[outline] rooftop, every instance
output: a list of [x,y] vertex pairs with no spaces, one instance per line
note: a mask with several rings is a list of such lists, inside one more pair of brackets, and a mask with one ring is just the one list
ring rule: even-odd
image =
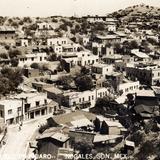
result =
[[118,135],[97,135],[99,134],[95,135],[93,142],[93,143],[104,142],[110,140],[116,139],[124,136]]
[[59,94],[63,94],[63,91],[56,87],[52,87],[48,88],[45,88],[44,90],[51,93]]
[[121,38],[117,35],[104,35],[106,36],[101,35],[97,35],[97,38],[100,39],[104,40],[107,39],[119,39]]
[[64,124],[62,125],[74,126],[72,125],[77,124],[78,121],[76,120],[86,119],[90,120],[94,120],[96,116],[93,114],[88,112],[82,111],[77,111],[73,112],[65,114],[59,115],[51,118],[58,124]]
[[155,97],[155,94],[153,90],[147,90],[141,89],[143,90],[138,90],[137,92],[137,96],[150,97]]

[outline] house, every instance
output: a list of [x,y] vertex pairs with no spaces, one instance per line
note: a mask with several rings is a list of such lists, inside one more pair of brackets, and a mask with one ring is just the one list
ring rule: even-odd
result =
[[35,139],[38,141],[37,147],[38,145],[38,154],[48,154],[52,156],[48,159],[54,160],[56,159],[60,160],[64,160],[62,158],[69,156],[73,156],[73,149],[71,149],[70,138],[68,135],[69,134],[64,133],[60,130],[55,130],[47,129],[47,130],[43,132],[44,133]]
[[143,118],[149,118],[154,117],[159,115],[159,103],[158,99],[155,95],[154,91],[152,90],[146,90],[142,89],[144,90],[138,90],[140,91],[136,92],[135,99],[135,105],[134,109],[137,115],[138,115]]
[[98,55],[101,57],[106,56],[111,56],[112,55],[113,57],[114,53],[114,48],[112,47],[107,47],[103,44],[99,43],[101,44],[94,42],[93,41],[92,46],[93,54]]
[[102,146],[103,147],[107,145],[115,145],[120,143],[121,141],[122,143],[123,137],[122,135],[106,135],[96,134],[94,137],[94,138],[93,142],[95,147],[99,147]]
[[122,56],[118,54],[111,54],[109,55],[103,56],[102,59],[106,64],[114,64],[119,61],[122,60]]
[[92,55],[94,54],[87,53],[82,51],[83,52],[64,53],[63,55],[62,53],[61,60],[65,62],[63,62],[64,64],[62,65],[67,65],[71,67],[75,66],[76,65],[83,66],[87,66],[88,64],[88,66],[98,63],[99,59],[100,58],[96,55]]
[[87,46],[89,44],[90,40],[91,39],[87,36],[83,35],[79,35],[79,43],[84,46]]
[[45,92],[45,88],[53,87],[53,84],[48,84],[44,82],[32,82],[32,87],[38,91],[39,92]]
[[71,44],[71,40],[70,40],[66,37],[58,37],[60,38],[55,38],[47,39],[47,46],[60,45],[62,45]]
[[129,155],[133,154],[133,153],[135,149],[135,143],[133,141],[125,140],[124,143],[124,149],[123,153]]
[[104,78],[105,76],[106,75],[109,73],[112,73],[113,71],[113,65],[101,64],[100,63],[92,65],[91,69],[93,73],[101,74]]
[[53,30],[54,28],[53,24],[51,23],[44,22],[40,23],[37,23],[37,26],[38,30]]
[[15,45],[16,32],[14,28],[9,26],[0,26],[0,43],[5,43],[9,45]]
[[116,121],[108,121],[106,120],[102,122],[102,125],[104,128],[101,127],[101,132],[102,134],[115,135],[120,135],[122,131],[124,128],[121,124],[122,123],[120,123]]
[[140,85],[139,81],[133,81],[125,79],[122,80],[124,81],[117,86],[118,88],[118,92],[122,92],[124,96],[125,95],[126,95],[130,93],[134,93],[139,90]]
[[23,67],[25,65],[29,66],[33,63],[42,63],[46,62],[47,54],[44,52],[40,53],[33,53],[22,55],[17,56],[18,62],[18,66],[19,66]]
[[95,40],[96,42],[106,44],[120,43],[121,42],[121,38],[117,35],[113,34],[109,34],[105,35],[104,36],[102,35],[96,35]]
[[32,119],[33,119],[38,116],[45,115],[51,113],[53,113],[55,106],[57,107],[57,103],[53,102],[49,99],[48,99],[46,94],[28,93],[22,93],[18,95],[11,98],[13,99],[0,100],[0,115],[3,119],[4,118],[5,123],[8,124],[18,123],[23,120]]
[[135,58],[134,57],[135,61],[149,62],[152,60],[151,57],[146,54],[147,53],[141,52],[137,49],[133,49],[132,51],[131,49],[131,56],[132,54]]
[[100,134],[103,135],[122,135],[124,129],[125,129],[120,122],[113,119],[106,118],[102,116],[98,116],[96,117],[100,122]]
[[116,32],[116,24],[112,22],[113,23],[107,23],[107,30],[110,32]]
[[137,78],[138,82],[139,80],[141,84],[150,85],[156,85],[160,83],[160,67],[158,65],[150,63],[151,64],[144,63],[140,63],[142,64],[137,64],[136,66],[132,67],[126,67],[126,73],[127,77],[130,77],[132,81],[133,80],[136,80]]
[[115,23],[113,24],[117,23],[117,20],[113,19],[114,18],[109,18],[106,16],[101,16],[97,15],[93,16],[90,15],[86,16],[82,17],[82,18],[87,20],[87,21],[91,23],[100,22],[106,22],[106,24]]
[[29,42],[28,39],[20,39],[20,45],[23,47],[28,47],[29,46]]

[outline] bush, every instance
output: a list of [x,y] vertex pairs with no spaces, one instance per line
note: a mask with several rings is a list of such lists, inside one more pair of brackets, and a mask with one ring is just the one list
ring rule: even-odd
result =
[[61,24],[59,27],[59,29],[66,31],[68,31],[68,29],[66,25],[65,24]]
[[57,23],[59,21],[57,19],[53,18],[52,17],[52,22]]
[[12,67],[17,67],[19,62],[18,61],[17,59],[13,58],[12,57],[11,62]]
[[35,69],[39,69],[39,64],[37,63],[32,63],[30,66],[30,67]]
[[79,90],[82,91],[88,90],[92,89],[93,85],[92,78],[89,76],[83,75],[85,76],[83,76],[76,78],[75,83]]
[[1,55],[0,53],[0,58],[4,59],[8,59],[8,55],[6,53],[2,53]]
[[20,50],[16,49],[11,49],[13,50],[9,50],[8,54],[9,52],[9,57],[12,58],[16,58],[17,56],[22,54]]

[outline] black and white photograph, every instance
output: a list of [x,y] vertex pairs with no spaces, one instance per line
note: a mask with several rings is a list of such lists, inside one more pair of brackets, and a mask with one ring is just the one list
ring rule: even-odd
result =
[[0,160],[160,160],[160,0],[124,0],[0,0]]

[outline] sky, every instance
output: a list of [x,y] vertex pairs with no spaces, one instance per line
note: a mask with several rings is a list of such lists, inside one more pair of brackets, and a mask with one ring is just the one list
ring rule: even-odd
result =
[[0,16],[27,16],[38,17],[36,16],[42,17],[58,15],[67,16],[71,16],[75,15],[75,14],[79,16],[90,15],[104,15],[111,12],[126,8],[126,7],[143,3],[147,5],[150,5],[160,7],[160,0],[0,0]]

